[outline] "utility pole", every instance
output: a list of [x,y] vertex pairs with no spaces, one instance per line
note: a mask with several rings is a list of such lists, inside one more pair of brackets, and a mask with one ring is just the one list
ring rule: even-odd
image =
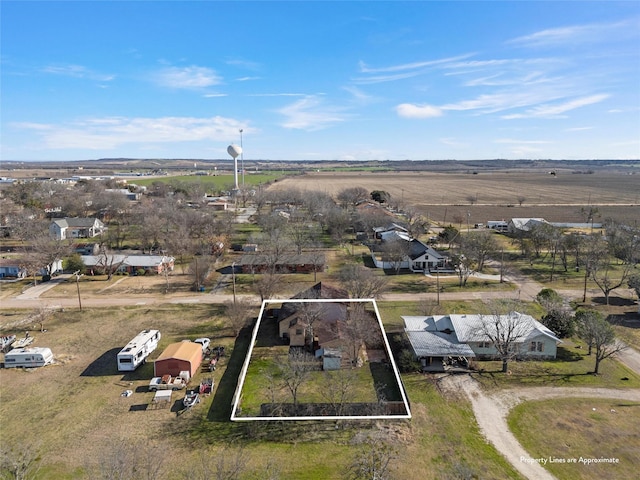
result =
[[76,277],[76,281],[77,291],[79,306],[79,310],[82,311],[82,307],[81,300],[79,285],[80,272],[79,270],[74,273],[74,274]]

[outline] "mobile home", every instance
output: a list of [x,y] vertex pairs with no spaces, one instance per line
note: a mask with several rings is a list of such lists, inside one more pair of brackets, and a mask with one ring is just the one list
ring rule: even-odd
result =
[[146,359],[156,348],[161,337],[159,330],[144,330],[134,337],[117,355],[118,371],[134,371],[140,364],[144,363]]
[[11,368],[22,367],[29,368],[45,366],[53,362],[53,355],[50,348],[40,347],[31,347],[29,348],[16,348],[5,354],[4,363],[5,368]]

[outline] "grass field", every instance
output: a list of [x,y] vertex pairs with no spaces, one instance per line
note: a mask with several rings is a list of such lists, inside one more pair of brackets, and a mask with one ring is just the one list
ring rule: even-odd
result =
[[[546,468],[560,480],[588,480],[596,478],[627,479],[637,478],[638,454],[640,447],[640,404],[623,401],[573,398],[529,402],[516,406],[510,415],[508,421],[510,428],[532,457],[549,459]],[[610,458],[617,459],[618,463],[585,463],[581,458],[591,459]]]

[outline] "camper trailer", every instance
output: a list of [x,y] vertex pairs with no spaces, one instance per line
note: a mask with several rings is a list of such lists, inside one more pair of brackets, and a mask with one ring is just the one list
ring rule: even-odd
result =
[[161,337],[159,330],[144,330],[134,337],[117,355],[117,359],[118,371],[134,371],[140,364],[144,363],[146,359],[156,348]]
[[5,354],[4,363],[5,368],[18,368],[16,367],[31,368],[44,366],[53,362],[53,355],[51,349],[43,347],[32,347],[30,348],[16,348]]

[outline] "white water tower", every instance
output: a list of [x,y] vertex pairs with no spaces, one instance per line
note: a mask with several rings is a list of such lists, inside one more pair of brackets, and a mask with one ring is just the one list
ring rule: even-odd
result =
[[228,154],[234,159],[234,182],[236,192],[239,188],[238,183],[238,171],[237,158],[242,152],[242,148],[239,146],[234,144],[230,144],[227,149]]

